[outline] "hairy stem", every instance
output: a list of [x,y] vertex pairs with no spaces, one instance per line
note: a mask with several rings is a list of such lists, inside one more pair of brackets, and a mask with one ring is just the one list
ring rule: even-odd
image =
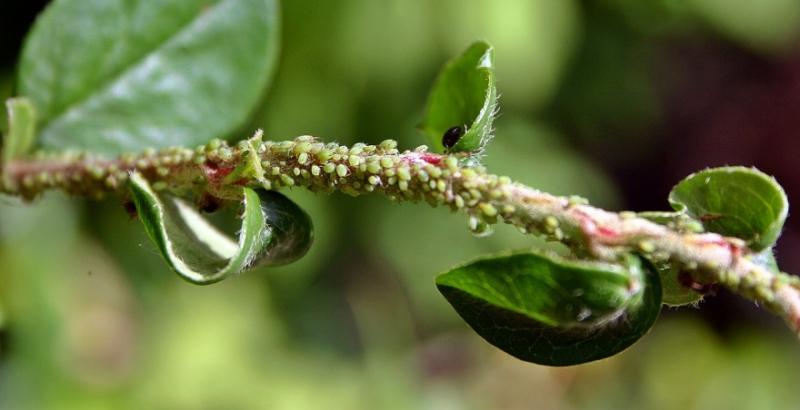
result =
[[796,334],[800,334],[800,278],[771,270],[756,261],[756,255],[742,240],[709,233],[698,233],[676,224],[667,226],[654,223],[631,212],[613,213],[590,206],[583,198],[554,196],[487,172],[483,167],[469,165],[466,156],[428,153],[425,147],[399,153],[394,141],[388,140],[376,145],[357,144],[347,147],[332,143],[325,144],[307,136],[281,142],[262,142],[259,134],[232,147],[218,140],[196,149],[171,148],[110,159],[82,154],[39,154],[33,158],[14,160],[4,165],[0,192],[19,195],[31,199],[47,189],[60,189],[72,194],[96,198],[111,194],[127,196],[127,180],[131,172],[140,172],[156,189],[238,201],[243,185],[274,189],[298,186],[317,192],[339,191],[351,195],[378,193],[397,201],[425,201],[434,206],[442,206],[468,214],[470,228],[479,232],[493,223],[504,222],[515,226],[525,233],[543,235],[568,245],[578,257],[616,262],[625,252],[638,252],[657,262],[667,262],[700,283],[717,283],[768,308],[782,317]]

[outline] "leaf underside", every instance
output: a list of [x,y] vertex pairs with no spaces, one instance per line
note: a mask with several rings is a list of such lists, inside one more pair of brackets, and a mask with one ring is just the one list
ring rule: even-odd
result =
[[261,210],[261,202],[257,193],[252,189],[244,188],[244,209],[241,230],[238,243],[216,229],[184,201],[168,194],[159,194],[154,191],[146,180],[138,174],[132,174],[131,179],[131,193],[140,218],[150,239],[155,243],[170,267],[186,280],[199,284],[210,284],[247,269],[258,254],[265,248],[273,237]]
[[519,359],[545,365],[558,366],[573,365],[604,358],[620,352],[638,340],[652,325],[660,312],[661,302],[661,289],[657,274],[647,262],[632,256],[624,266],[566,261],[553,256],[526,252],[480,260],[455,269],[437,278],[437,287],[463,319],[485,340]]
[[243,206],[242,223],[237,242],[220,232],[192,207],[182,200],[167,193],[157,193],[140,174],[132,174],[130,185],[132,196],[140,218],[147,233],[171,268],[186,280],[198,284],[210,284],[258,265],[277,266],[295,261],[306,253],[313,241],[313,230],[309,216],[287,198],[276,192],[243,188]]

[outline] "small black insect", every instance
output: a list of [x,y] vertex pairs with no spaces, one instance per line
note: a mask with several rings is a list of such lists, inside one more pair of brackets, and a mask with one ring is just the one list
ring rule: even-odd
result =
[[458,125],[450,128],[443,134],[442,139],[442,145],[447,149],[449,149],[456,145],[457,143],[466,132],[467,128],[466,125]]

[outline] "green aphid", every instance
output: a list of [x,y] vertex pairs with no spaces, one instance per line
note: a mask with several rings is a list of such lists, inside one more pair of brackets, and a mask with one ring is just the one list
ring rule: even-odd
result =
[[328,149],[324,149],[318,152],[317,155],[317,159],[321,162],[325,162],[331,159],[333,155],[332,151]]
[[442,175],[442,171],[440,168],[430,165],[426,167],[426,169],[427,173],[433,178],[440,178]]
[[104,181],[105,186],[111,189],[115,189],[118,185],[118,181],[117,180],[113,175],[109,175]]
[[452,156],[447,156],[449,157],[446,157],[444,162],[448,169],[449,169],[454,172],[458,170],[458,159]]
[[41,185],[46,185],[50,184],[51,180],[49,175],[45,172],[43,171],[39,173],[38,173],[36,177],[36,182]]
[[644,241],[639,242],[638,246],[641,251],[645,253],[651,253],[655,251],[656,249],[655,245],[653,242],[646,240],[642,240]]
[[350,150],[350,155],[360,155],[363,151],[363,149],[364,145],[359,143],[360,144],[355,144]]
[[497,215],[497,211],[495,207],[491,204],[489,203],[483,202],[478,205],[484,215],[489,218],[494,217]]
[[311,146],[312,145],[308,142],[300,142],[294,145],[293,152],[296,155],[300,155],[306,153],[310,150]]
[[297,162],[298,164],[303,165],[307,163],[308,161],[308,155],[306,152],[302,152],[298,155]]
[[26,175],[22,180],[22,184],[24,188],[31,189],[35,186],[35,181],[32,175]]
[[381,165],[376,161],[372,161],[367,164],[367,172],[368,172],[372,174],[376,174],[380,172],[381,170]]
[[400,180],[405,181],[407,181],[411,179],[410,169],[406,167],[402,167],[397,169],[397,176]]
[[87,170],[90,176],[95,179],[99,180],[99,179],[103,178],[104,174],[104,170],[101,168],[95,165],[88,165]]
[[281,183],[289,187],[294,186],[295,182],[293,178],[288,175],[284,174],[280,174]]
[[382,141],[379,145],[381,149],[385,150],[389,150],[396,149],[397,145],[396,141],[391,139],[387,139],[387,140]]
[[224,161],[228,161],[232,159],[233,158],[233,154],[231,150],[227,147],[223,147],[223,148],[219,150],[219,157]]

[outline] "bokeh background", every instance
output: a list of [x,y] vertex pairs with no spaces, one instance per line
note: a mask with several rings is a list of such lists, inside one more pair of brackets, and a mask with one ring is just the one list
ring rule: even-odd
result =
[[[532,240],[500,226],[490,238],[471,237],[463,217],[422,205],[396,205],[377,197],[315,196],[296,189],[288,193],[313,216],[317,240],[308,257],[290,267],[252,272],[206,288],[189,285],[169,271],[140,228],[115,201],[92,203],[51,193],[28,207],[4,197],[0,203],[0,408],[15,409],[332,409],[695,409],[792,409],[800,404],[800,347],[780,321],[747,302],[722,291],[696,308],[666,309],[653,330],[632,348],[610,359],[570,368],[549,368],[520,362],[489,346],[467,328],[436,290],[432,278],[452,265],[497,250],[530,246]],[[662,210],[671,185],[694,170],[725,164],[753,165],[778,177],[793,204],[800,203],[800,2],[790,0],[287,0],[283,1],[283,51],[276,77],[248,124],[229,138],[241,138],[261,126],[273,140],[308,134],[345,143],[396,138],[404,148],[424,143],[414,126],[420,121],[426,94],[440,65],[477,38],[494,43],[502,109],[487,160],[490,169],[553,193],[582,195],[609,209]],[[24,33],[46,1],[11,1],[0,6],[0,98],[13,94],[14,66]],[[776,254],[784,270],[800,273],[800,219],[791,217]]]

